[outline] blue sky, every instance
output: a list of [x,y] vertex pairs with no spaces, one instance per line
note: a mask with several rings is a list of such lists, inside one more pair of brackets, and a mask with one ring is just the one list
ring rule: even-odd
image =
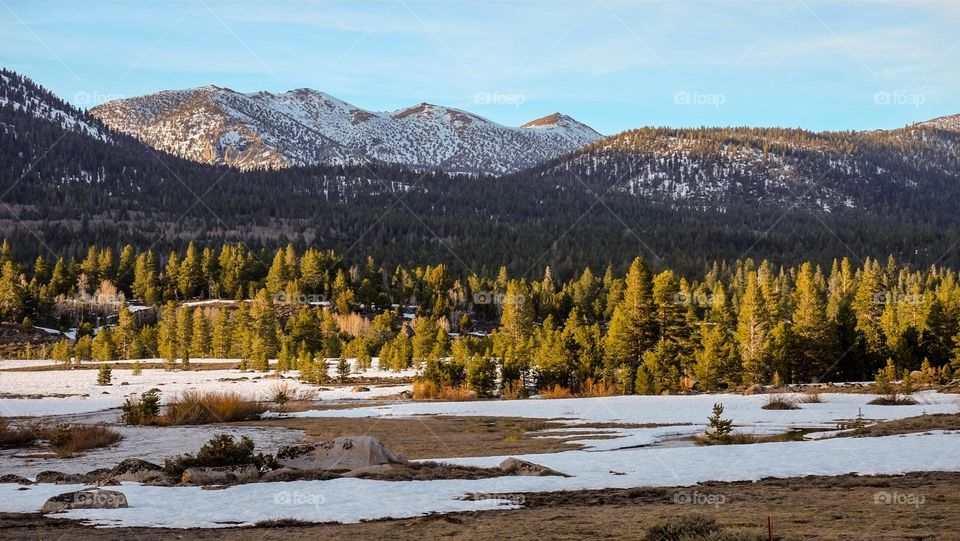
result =
[[889,128],[960,111],[960,2],[914,0],[897,2],[788,0],[738,1],[708,0],[526,0],[498,1],[424,0],[263,2],[248,0],[97,1],[0,0],[0,64],[29,76],[71,102],[82,106],[168,89],[214,84],[244,91],[313,87],[370,110],[392,110],[425,101],[466,109],[511,126],[557,111],[564,112],[607,134],[638,126],[771,125],[817,129],[866,129]]

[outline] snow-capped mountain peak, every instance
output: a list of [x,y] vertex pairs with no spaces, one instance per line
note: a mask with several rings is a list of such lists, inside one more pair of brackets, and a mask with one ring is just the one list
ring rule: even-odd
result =
[[109,102],[93,109],[92,113],[114,129],[132,135],[157,148],[194,160],[209,163],[224,163],[246,169],[321,164],[345,164],[377,161],[400,164],[420,169],[442,169],[446,171],[503,174],[531,166],[601,138],[593,129],[561,114],[552,115],[518,128],[504,126],[470,112],[425,102],[391,112],[376,112],[360,108],[323,92],[304,87],[280,93],[265,92],[243,93],[211,85],[193,89],[161,92],[140,97]]

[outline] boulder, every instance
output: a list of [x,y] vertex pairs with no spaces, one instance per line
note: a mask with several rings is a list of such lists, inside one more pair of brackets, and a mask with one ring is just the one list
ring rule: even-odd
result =
[[506,459],[499,464],[499,469],[511,475],[520,476],[553,476],[570,477],[570,476],[541,465],[511,457]]
[[165,485],[172,484],[170,479],[163,467],[140,459],[132,458],[124,460],[115,467],[100,477],[101,482],[134,482],[151,485]]
[[44,471],[37,474],[36,479],[37,483],[70,484],[87,484],[88,479],[86,475],[78,474],[70,474],[54,471]]
[[406,390],[399,392],[399,397],[402,399],[412,399],[413,396],[411,391],[407,390]]
[[248,464],[246,465],[238,465],[218,467],[199,467],[189,468],[184,471],[181,482],[184,484],[205,485],[220,485],[249,483],[258,481],[260,477],[260,473],[254,465]]
[[753,384],[743,391],[743,394],[746,395],[765,394],[767,392],[767,388],[763,385],[759,384]]
[[385,447],[378,439],[371,436],[362,436],[358,437],[341,437],[313,444],[287,447],[281,448],[276,457],[282,467],[306,470],[318,470],[349,471],[385,464],[403,464],[408,462],[404,456]]
[[124,494],[120,492],[100,489],[85,489],[80,491],[65,493],[49,498],[44,504],[41,511],[43,514],[63,512],[74,509],[115,509],[128,507],[127,499]]
[[12,474],[8,474],[0,476],[0,484],[9,484],[30,485],[35,484],[31,481],[21,476]]
[[363,392],[369,392],[371,388],[364,386],[356,386],[352,388],[353,393],[354,392],[358,392],[356,393]]

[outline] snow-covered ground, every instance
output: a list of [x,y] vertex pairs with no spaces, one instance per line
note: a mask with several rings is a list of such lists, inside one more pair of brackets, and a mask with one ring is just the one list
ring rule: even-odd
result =
[[[574,477],[503,477],[477,480],[399,481],[390,482],[355,479],[252,484],[211,491],[195,487],[158,488],[128,484],[113,488],[126,494],[130,508],[111,510],[75,510],[59,516],[82,519],[104,526],[220,527],[252,524],[267,519],[294,518],[307,521],[356,522],[369,519],[418,516],[428,513],[507,508],[517,501],[510,495],[526,492],[653,486],[685,486],[708,480],[730,481],[806,475],[833,475],[855,472],[863,474],[896,474],[920,470],[960,471],[960,435],[939,433],[932,434],[730,446],[632,449],[607,452],[573,451],[522,457],[569,474]],[[11,512],[36,512],[49,497],[83,487],[76,486],[34,485],[23,491],[17,485],[0,485],[0,510]],[[462,464],[495,465],[502,457],[451,460]],[[469,493],[486,495],[477,502],[462,499]]]
[[[431,414],[528,417],[567,420],[572,423],[657,424],[646,428],[593,428],[588,426],[552,429],[542,437],[555,437],[561,433],[583,438],[584,449],[519,456],[565,473],[572,477],[502,477],[478,480],[395,481],[347,479],[242,485],[220,490],[205,490],[195,487],[150,487],[127,483],[115,489],[125,492],[131,508],[111,510],[76,510],[63,515],[107,526],[223,527],[254,524],[267,519],[295,518],[306,521],[332,521],[349,522],[390,517],[410,517],[429,513],[507,508],[516,504],[516,493],[646,486],[685,486],[708,480],[731,481],[808,475],[873,474],[897,474],[913,471],[960,471],[960,433],[938,432],[874,438],[842,438],[712,447],[666,445],[661,442],[700,433],[715,401],[725,404],[724,417],[734,419],[739,432],[770,433],[795,428],[835,429],[838,422],[853,419],[860,411],[868,419],[895,419],[931,413],[957,413],[957,396],[926,392],[916,394],[916,406],[869,406],[870,394],[823,394],[823,403],[801,404],[799,410],[769,411],[761,409],[767,396],[717,395],[595,398],[591,399],[447,402],[412,402],[349,409],[304,411],[292,415],[307,417],[412,417]],[[14,485],[0,485],[0,511],[35,512],[48,497],[82,487],[35,485],[23,490]],[[469,457],[444,460],[450,463],[493,467],[506,457]],[[198,434],[180,434],[190,446],[196,446]],[[423,438],[437,438],[437,447],[442,449],[442,435],[424,433]],[[613,439],[587,439],[596,433]],[[484,495],[476,500],[464,498],[472,494]],[[156,436],[161,438],[167,429],[157,429]],[[249,381],[237,385],[259,385]]]
[[[0,417],[41,416],[92,412],[120,407],[128,396],[142,393],[153,388],[161,389],[161,397],[171,397],[186,390],[212,390],[235,391],[252,398],[266,399],[278,381],[273,373],[243,372],[236,370],[165,371],[160,369],[144,369],[141,375],[134,375],[130,369],[113,369],[111,386],[97,386],[97,370],[79,370],[29,371],[18,372],[12,371],[0,372],[0,393],[19,395],[44,395],[44,398],[0,398]],[[371,386],[368,392],[354,392],[351,387],[331,387],[315,393],[318,400],[354,399],[367,399],[395,395],[410,388],[409,384],[408,385]],[[295,388],[314,392],[318,387],[299,383],[296,372],[285,374],[283,381]],[[70,395],[57,398],[49,395]]]

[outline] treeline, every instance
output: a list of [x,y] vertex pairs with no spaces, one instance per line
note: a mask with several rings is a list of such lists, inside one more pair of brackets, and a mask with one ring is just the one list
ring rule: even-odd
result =
[[[369,258],[364,266],[348,265],[333,251],[282,249],[270,254],[250,252],[241,245],[200,248],[192,244],[182,253],[171,252],[162,263],[152,251],[140,252],[127,245],[116,257],[110,248],[91,247],[83,261],[37,259],[29,270],[16,264],[8,243],[0,249],[0,314],[4,321],[78,327],[76,341],[63,341],[40,353],[68,362],[70,358],[103,360],[163,357],[170,367],[187,364],[191,358],[241,358],[249,368],[266,370],[274,358],[280,370],[300,369],[307,379],[322,380],[326,360],[350,356],[363,369],[377,355],[385,369],[421,368],[422,377],[440,386],[469,386],[483,394],[529,387],[578,389],[599,382],[625,393],[677,392],[695,385],[710,391],[757,383],[784,383],[871,379],[890,359],[899,370],[923,370],[947,381],[959,362],[955,352],[960,326],[960,285],[953,270],[935,267],[921,271],[889,261],[868,260],[856,268],[845,258],[826,270],[807,262],[795,267],[775,267],[767,262],[717,263],[703,276],[691,281],[669,269],[654,273],[641,258],[635,259],[624,277],[608,267],[600,276],[587,267],[567,281],[555,279],[549,267],[538,280],[513,277],[503,268],[493,276],[452,274],[444,265],[388,269]],[[232,301],[206,304],[196,301],[213,298]]]

